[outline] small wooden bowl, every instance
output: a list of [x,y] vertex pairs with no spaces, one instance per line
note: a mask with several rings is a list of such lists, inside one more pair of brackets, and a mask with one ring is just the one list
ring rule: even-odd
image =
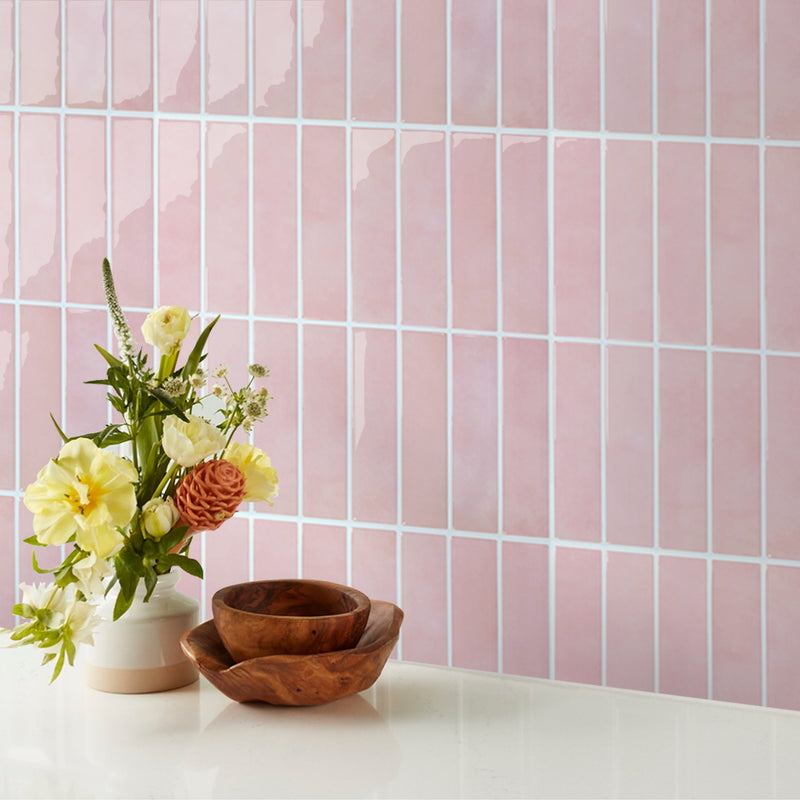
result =
[[304,655],[352,648],[362,636],[370,613],[370,599],[363,593],[350,587],[325,581],[297,579],[247,582],[226,587],[213,594],[212,609],[217,632],[229,653],[238,662],[269,655],[282,654]]
[[400,608],[386,601],[373,601],[367,626],[356,648],[309,655],[272,655],[235,663],[220,639],[213,620],[209,620],[183,634],[181,644],[183,651],[206,679],[229,698],[238,702],[261,702],[282,706],[311,706],[330,702],[366,690],[377,680],[398,640],[404,614]]

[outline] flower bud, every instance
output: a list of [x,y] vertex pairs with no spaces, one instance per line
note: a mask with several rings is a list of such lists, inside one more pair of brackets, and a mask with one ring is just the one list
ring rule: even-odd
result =
[[172,498],[152,498],[142,507],[142,519],[145,532],[153,539],[160,539],[178,523],[180,516]]

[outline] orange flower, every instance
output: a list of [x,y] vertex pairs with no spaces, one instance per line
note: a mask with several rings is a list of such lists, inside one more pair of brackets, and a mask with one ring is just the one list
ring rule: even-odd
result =
[[214,530],[235,513],[243,499],[245,490],[245,477],[241,470],[230,462],[220,459],[215,459],[198,465],[184,477],[175,493],[174,501],[183,521],[194,531],[203,530]]

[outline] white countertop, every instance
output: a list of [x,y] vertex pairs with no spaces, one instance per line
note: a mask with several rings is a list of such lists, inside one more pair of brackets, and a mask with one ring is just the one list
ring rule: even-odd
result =
[[780,711],[390,661],[375,686],[361,694],[320,707],[284,708],[231,702],[202,678],[193,685],[168,693],[132,696],[104,694],[84,687],[81,668],[67,669],[51,687],[35,649],[0,650],[0,796],[5,798],[64,797],[130,798],[407,797],[800,797],[800,713]]

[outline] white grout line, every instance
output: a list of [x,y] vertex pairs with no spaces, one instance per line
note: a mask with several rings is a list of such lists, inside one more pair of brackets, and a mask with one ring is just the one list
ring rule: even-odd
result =
[[447,626],[447,665],[453,666],[453,614],[452,591],[453,582],[452,567],[453,493],[453,431],[452,426],[454,401],[453,396],[453,341],[452,326],[453,322],[452,229],[452,164],[453,136],[451,131],[452,119],[452,32],[451,28],[452,12],[452,0],[446,0],[447,7],[446,20],[446,74],[447,122],[445,138],[446,246],[447,323],[446,342],[447,386],[446,395],[448,427],[447,432],[447,489],[446,578]]
[[353,321],[353,207],[354,182],[353,177],[353,132],[350,124],[352,119],[352,0],[346,0],[346,38],[345,123],[345,248],[346,282],[346,421],[346,515],[348,522],[346,529],[346,584],[352,584],[352,525],[349,521],[353,521],[353,474],[354,446],[353,437],[355,368],[353,350],[354,344]]

